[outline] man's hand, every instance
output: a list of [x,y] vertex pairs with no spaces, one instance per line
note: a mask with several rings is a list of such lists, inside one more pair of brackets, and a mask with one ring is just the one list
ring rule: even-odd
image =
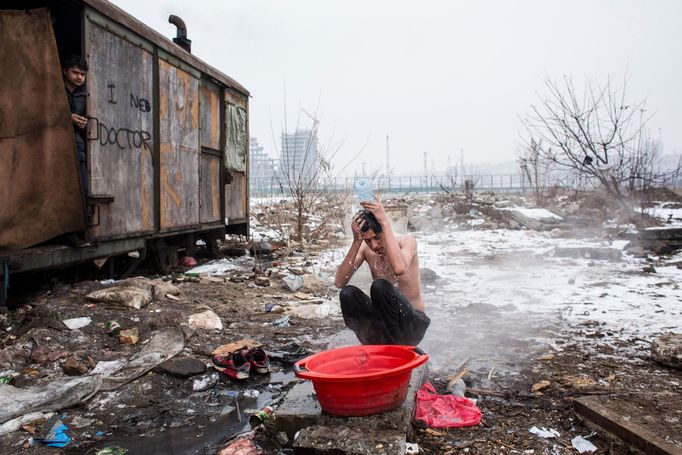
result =
[[376,218],[378,223],[384,228],[388,222],[388,218],[380,199],[377,196],[374,201],[364,201],[360,203],[363,208],[371,212]]
[[73,124],[77,127],[81,129],[83,129],[86,127],[88,119],[85,117],[75,114],[71,114],[71,120]]
[[351,228],[353,235],[354,241],[362,241],[362,233],[361,229],[365,221],[362,209],[356,213],[351,222]]

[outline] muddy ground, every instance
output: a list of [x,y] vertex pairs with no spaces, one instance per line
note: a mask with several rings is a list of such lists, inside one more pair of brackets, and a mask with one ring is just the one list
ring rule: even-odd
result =
[[[189,279],[181,273],[188,268],[179,267],[173,274],[161,277],[148,271],[148,277],[173,283],[181,290],[177,299],[162,297],[139,310],[94,303],[85,297],[89,292],[109,286],[96,271],[81,269],[78,275],[86,281],[73,282],[74,270],[33,276],[18,283],[12,308],[0,314],[0,370],[14,372],[15,386],[24,388],[64,376],[64,363],[72,356],[90,372],[97,362],[126,359],[139,350],[154,333],[181,326],[186,340],[181,357],[192,357],[210,365],[210,353],[218,346],[247,337],[259,341],[270,355],[273,367],[270,375],[254,375],[240,383],[220,375],[219,383],[204,391],[193,391],[194,377],[182,379],[156,368],[114,391],[101,392],[83,403],[57,412],[67,426],[71,442],[62,450],[31,443],[32,436],[39,428],[40,421],[0,437],[0,453],[53,454],[95,454],[100,448],[114,445],[129,449],[128,453],[215,454],[234,436],[248,429],[248,415],[265,405],[277,402],[296,379],[292,370],[293,361],[326,348],[328,341],[344,329],[342,318],[333,311],[301,311],[337,301],[337,291],[311,274],[316,264],[316,254],[298,253],[292,256],[254,259],[247,256],[239,260],[239,270],[217,279]],[[578,396],[599,395],[623,401],[623,410],[661,436],[677,441],[682,433],[682,373],[656,364],[651,358],[648,340],[620,337],[587,321],[581,327],[559,321],[538,323],[538,334],[558,340],[549,348],[513,334],[494,343],[504,343],[505,359],[452,357],[459,360],[431,369],[430,377],[439,392],[445,392],[448,376],[463,370],[468,397],[476,399],[484,421],[476,427],[444,430],[417,428],[415,441],[426,454],[475,453],[577,453],[569,440],[576,435],[588,436],[600,453],[622,454],[631,453],[627,446],[587,426],[575,416],[572,400]],[[507,316],[503,312],[462,308],[452,327],[452,334],[472,333],[472,326],[484,334],[487,321],[496,326]],[[190,315],[211,309],[222,319],[223,330],[191,330],[186,326]],[[106,324],[113,319],[124,328],[138,328],[140,341],[135,345],[124,344],[107,332]],[[292,453],[291,442],[260,432],[256,438],[265,453]],[[282,286],[282,277],[292,270],[305,274],[305,287],[293,293]],[[91,317],[92,323],[80,329],[68,330],[60,321],[78,317]],[[558,430],[560,437],[546,440],[528,432],[532,426]],[[546,380],[545,387],[533,393],[532,386]],[[504,321],[511,327],[515,321],[511,316]],[[437,292],[438,282],[431,284],[431,292]],[[631,414],[633,401],[640,412]]]

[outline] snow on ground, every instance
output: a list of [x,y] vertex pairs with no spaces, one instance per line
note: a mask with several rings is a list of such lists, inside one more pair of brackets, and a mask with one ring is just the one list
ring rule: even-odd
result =
[[453,229],[439,234],[417,235],[422,266],[434,269],[446,282],[436,293],[458,297],[439,303],[445,306],[482,302],[499,306],[512,305],[522,312],[543,314],[549,316],[560,314],[563,319],[572,322],[582,322],[589,319],[622,329],[632,335],[651,336],[663,330],[682,330],[682,296],[677,283],[682,277],[682,271],[673,265],[656,267],[656,273],[643,273],[642,269],[649,264],[643,260],[624,255],[620,262],[554,257],[554,247],[568,248],[572,247],[623,248],[625,241],[611,243],[578,239],[553,239],[549,234],[530,231],[487,230],[483,231],[460,231]]
[[[587,331],[609,334],[601,342],[652,338],[665,331],[682,332],[682,293],[678,287],[682,271],[673,265],[655,265],[656,273],[644,273],[647,261],[623,254],[620,261],[565,258],[554,255],[555,248],[614,248],[622,251],[627,241],[604,241],[597,239],[577,239],[555,238],[548,233],[525,230],[462,230],[457,226],[450,226],[437,233],[411,233],[417,240],[421,267],[435,271],[442,278],[434,283],[423,282],[422,289],[432,323],[421,346],[429,352],[436,367],[461,361],[463,357],[495,359],[508,364],[536,354],[512,345],[520,340],[540,349],[557,348],[556,341],[569,342]],[[321,259],[323,272],[331,277],[347,249],[343,248],[326,253]],[[667,262],[669,263],[682,259],[682,253]],[[363,284],[352,283],[364,288],[369,282],[366,276]]]
[[654,206],[648,208],[643,210],[646,213],[663,221],[667,227],[682,227],[682,207],[676,208],[671,208],[680,204],[672,204],[668,202],[656,202]]

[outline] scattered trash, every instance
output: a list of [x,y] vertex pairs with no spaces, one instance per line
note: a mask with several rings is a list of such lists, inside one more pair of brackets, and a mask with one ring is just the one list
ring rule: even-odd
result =
[[62,368],[65,374],[69,376],[81,376],[88,372],[88,367],[85,363],[73,356],[69,356],[66,360],[62,365]]
[[128,449],[116,446],[109,446],[102,449],[95,453],[95,455],[123,455],[127,453]]
[[276,305],[272,303],[268,303],[264,305],[265,312],[271,312],[275,306]]
[[293,274],[290,274],[283,278],[283,283],[286,288],[291,291],[294,292],[301,288],[304,284],[304,280],[302,276]]
[[272,322],[272,325],[278,327],[288,327],[291,325],[290,322],[290,317],[286,315]]
[[466,385],[463,379],[460,377],[450,381],[447,386],[448,393],[452,395],[457,396],[464,397],[466,390]]
[[88,317],[80,317],[78,318],[69,319],[62,321],[69,329],[74,330],[82,328],[89,325],[93,321]]
[[406,445],[406,452],[404,452],[408,455],[414,455],[419,454],[420,450],[418,444],[416,443],[411,443],[407,442]]
[[113,321],[108,322],[106,326],[108,331],[109,335],[114,336],[118,336],[122,329],[120,325],[117,321],[111,320]]
[[182,351],[184,346],[184,335],[181,329],[175,328],[155,334],[150,340],[140,351],[129,358],[118,371],[108,375],[96,374],[73,378],[62,378],[27,388],[18,388],[7,385],[1,386],[2,390],[0,394],[0,422],[4,422],[31,412],[42,411],[51,411],[67,408],[87,400],[100,390],[113,390],[149,371],[159,364],[173,357]]
[[43,365],[46,365],[51,363],[62,358],[68,357],[69,353],[66,351],[47,351],[46,347],[40,346],[36,346],[31,352],[30,357],[33,362]]
[[109,375],[123,368],[124,364],[123,360],[117,360],[113,361],[99,361],[91,372],[92,375],[97,374],[105,375]]
[[6,376],[1,376],[0,379],[0,383],[4,384],[13,385],[14,385],[15,381],[15,378]]
[[269,419],[272,415],[274,411],[271,406],[267,406],[262,409],[256,413],[250,416],[249,421],[251,428],[255,428],[260,425],[265,423],[265,421]]
[[105,285],[111,285],[117,282],[113,279],[105,279],[107,280],[103,280],[99,281],[100,284]]
[[244,397],[249,398],[257,398],[260,394],[261,393],[257,390],[253,389],[248,389],[244,391],[243,390],[242,394]]
[[189,317],[189,325],[191,329],[221,330],[223,327],[222,322],[218,316],[214,311],[210,310],[206,310],[205,312],[199,313],[194,314]]
[[258,447],[253,440],[255,433],[254,429],[252,431],[231,441],[226,447],[219,451],[217,455],[260,455],[264,453],[263,450]]
[[180,259],[180,265],[187,267],[195,267],[197,264],[197,262],[193,257],[189,256],[185,256]]
[[241,350],[249,350],[257,348],[262,347],[262,344],[252,339],[245,338],[233,342],[228,344],[222,345],[216,348],[212,353],[214,355],[220,355],[225,356],[233,352]]
[[148,304],[153,300],[163,298],[166,294],[177,295],[181,291],[175,286],[159,279],[153,280],[143,277],[136,277],[117,282],[114,286],[94,291],[87,295],[87,298],[96,302],[102,302],[125,307],[140,309]]
[[260,256],[272,254],[273,250],[273,245],[267,242],[255,242],[249,247],[249,252],[252,256],[255,255],[260,255]]
[[545,380],[535,383],[531,388],[531,392],[535,393],[545,389],[549,387],[551,385],[550,381]]
[[120,330],[118,337],[119,341],[124,344],[135,345],[139,340],[139,330],[135,327],[130,329]]
[[259,286],[266,287],[271,285],[270,280],[266,277],[261,276],[257,276],[255,277],[254,278],[254,283]]
[[56,447],[61,448],[66,446],[71,439],[66,433],[68,428],[60,419],[58,415],[54,415],[47,420],[39,432],[34,436],[34,440],[49,447]]
[[212,387],[217,383],[219,379],[219,375],[216,373],[209,373],[209,374],[202,376],[193,380],[192,391],[199,392],[207,390]]
[[432,383],[426,382],[417,392],[417,407],[415,415],[415,419],[424,423],[428,426],[436,428],[455,427],[474,426],[479,424],[481,419],[481,411],[474,405],[472,401],[464,397],[452,395],[437,395]]
[[24,425],[28,423],[33,422],[46,417],[48,418],[51,417],[51,414],[45,415],[41,412],[34,412],[7,421],[0,426],[0,436],[16,431]]
[[572,445],[580,454],[587,452],[590,453],[597,451],[598,449],[596,446],[586,439],[580,436],[577,436],[570,440]]
[[69,423],[71,427],[79,429],[89,427],[93,425],[96,421],[96,419],[87,418],[79,416],[74,416]]
[[539,428],[535,426],[529,429],[529,432],[543,438],[557,438],[560,436],[559,432],[552,428],[548,429],[541,427]]

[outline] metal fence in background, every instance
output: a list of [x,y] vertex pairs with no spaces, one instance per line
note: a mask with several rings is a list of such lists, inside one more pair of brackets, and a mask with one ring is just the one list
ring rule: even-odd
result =
[[[501,175],[451,176],[409,176],[375,177],[372,181],[373,188],[382,194],[393,193],[418,193],[437,192],[446,190],[452,192],[463,192],[466,180],[472,182],[474,191],[493,191],[520,192],[525,190],[524,183],[520,174]],[[288,189],[286,185],[279,182],[275,176],[267,178],[252,179],[250,183],[251,197],[265,197],[281,195],[288,195]],[[316,186],[316,191],[343,192],[348,192],[352,190],[358,177],[338,177],[322,182]]]

